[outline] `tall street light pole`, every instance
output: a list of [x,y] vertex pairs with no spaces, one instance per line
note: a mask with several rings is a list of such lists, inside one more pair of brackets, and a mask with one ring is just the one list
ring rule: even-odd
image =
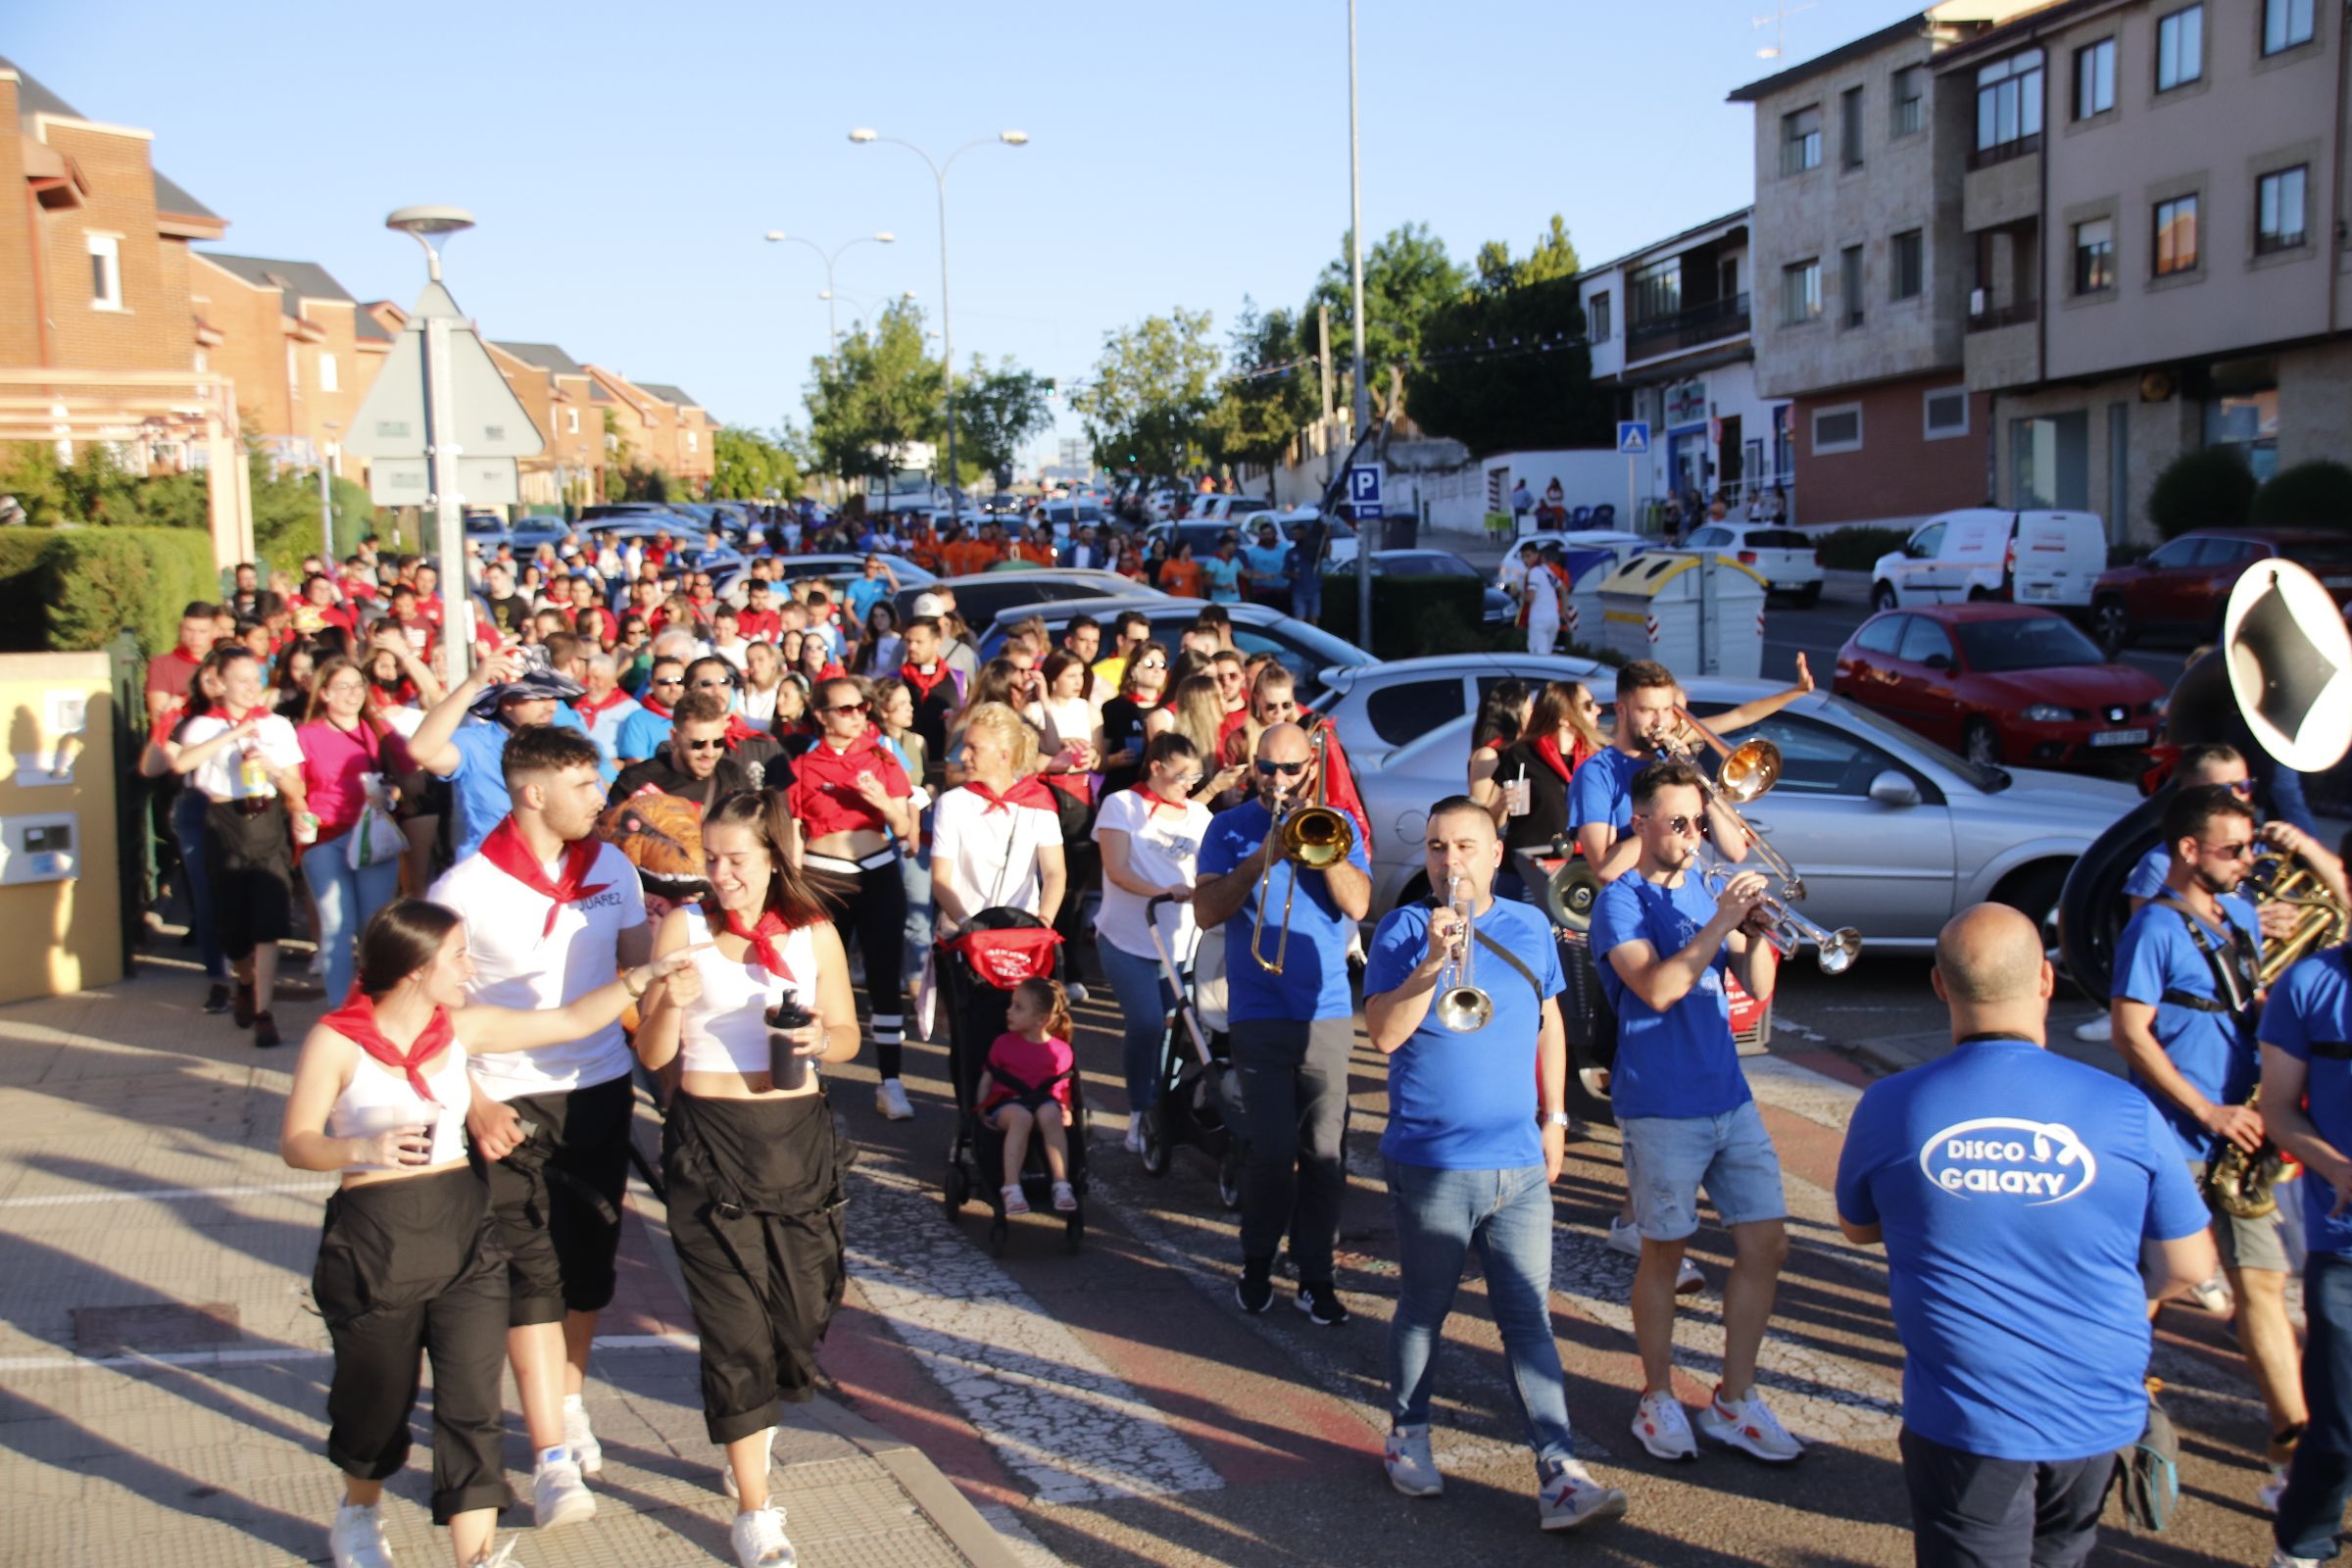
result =
[[828,252],[814,242],[779,229],[766,231],[764,238],[769,242],[795,243],[808,248],[822,259],[826,272],[826,290],[820,297],[828,302],[828,329],[829,355],[838,355],[838,331],[835,313],[830,306],[835,285],[835,267],[838,257],[848,249],[859,243],[895,243],[895,233],[885,230],[877,231],[870,235],[854,237]]
[[329,420],[322,423],[326,438],[319,449],[318,468],[321,520],[323,563],[329,574],[333,574],[336,562],[332,526],[333,519],[329,456],[333,443],[333,434],[342,427],[338,421]]
[[942,162],[915,144],[901,138],[881,136],[870,127],[858,127],[848,133],[854,144],[888,142],[905,147],[921,157],[934,173],[938,194],[942,281],[942,321],[943,361],[946,373],[943,391],[947,414],[948,461],[952,515],[960,517],[960,490],[956,449],[957,427],[953,387],[955,372],[952,333],[946,194],[947,172],[957,157],[974,148],[997,143],[1018,148],[1029,143],[1026,131],[1006,128],[993,138],[975,140],[956,149]]
[[[429,461],[429,486],[437,514],[434,547],[447,608],[442,626],[445,677],[453,687],[470,671],[466,582],[464,564],[462,503],[457,488],[455,424],[448,318],[436,313],[424,317],[425,443]],[[429,282],[442,283],[441,258],[433,240],[475,226],[471,215],[459,207],[416,206],[396,210],[386,220],[386,227],[409,233],[426,253]]]
[[[1357,64],[1357,0],[1348,0],[1348,116],[1349,120],[1350,257],[1353,439],[1360,441],[1370,426],[1370,402],[1364,355],[1365,331]],[[1373,647],[1371,553],[1374,544],[1363,518],[1352,516],[1354,509],[1349,507],[1357,538],[1356,578],[1358,645],[1368,651]]]

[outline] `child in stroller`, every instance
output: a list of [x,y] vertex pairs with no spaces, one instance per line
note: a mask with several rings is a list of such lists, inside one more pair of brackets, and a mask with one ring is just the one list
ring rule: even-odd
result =
[[1030,1211],[1021,1184],[1033,1129],[1052,1180],[1052,1204],[1056,1213],[1074,1213],[1079,1205],[1068,1176],[1070,1152],[1066,1129],[1076,1058],[1068,1038],[1073,1031],[1066,995],[1058,981],[1030,977],[1014,987],[1007,1004],[1006,1030],[992,1044],[978,1087],[978,1114],[982,1123],[1003,1136],[1002,1198],[1005,1214],[1020,1215]]

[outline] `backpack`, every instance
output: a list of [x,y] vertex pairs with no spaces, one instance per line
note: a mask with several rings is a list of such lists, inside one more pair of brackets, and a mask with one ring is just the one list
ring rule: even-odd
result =
[[2159,1380],[2149,1379],[2146,1426],[2134,1444],[2119,1451],[2111,1489],[2121,1493],[2125,1516],[2135,1530],[2158,1535],[2165,1531],[2179,1501],[2179,1439],[2172,1422],[2155,1397],[2162,1386]]

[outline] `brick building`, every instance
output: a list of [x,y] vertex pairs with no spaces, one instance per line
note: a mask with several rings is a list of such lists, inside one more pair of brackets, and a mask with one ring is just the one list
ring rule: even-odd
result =
[[601,498],[607,456],[601,408],[593,404],[591,374],[559,345],[511,341],[487,343],[492,357],[536,422],[543,438],[544,453],[523,463],[521,479],[525,501],[586,504]]
[[691,485],[699,495],[714,475],[713,438],[716,426],[706,411],[681,389],[671,384],[640,382],[639,387],[674,409],[671,471]]
[[322,268],[315,263],[195,252],[190,296],[214,365],[233,377],[244,426],[283,466],[313,468],[322,459],[340,469],[340,440],[391,347],[391,335]]

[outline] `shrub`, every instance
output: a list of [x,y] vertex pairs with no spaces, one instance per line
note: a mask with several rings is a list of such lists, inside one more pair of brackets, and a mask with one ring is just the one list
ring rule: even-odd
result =
[[209,535],[194,530],[119,528],[13,529],[0,534],[0,593],[9,594],[8,603],[36,607],[33,614],[9,619],[4,638],[12,648],[51,651],[89,651],[103,648],[121,629],[129,628],[146,656],[162,651],[174,642],[180,612],[189,601],[219,598]]
[[1838,528],[1815,538],[1815,545],[1821,564],[1825,568],[1869,571],[1880,558],[1890,551],[1899,550],[1909,537],[1908,530],[1900,527],[1876,525],[1856,525]]
[[1490,645],[1482,623],[1485,586],[1484,579],[1378,576],[1372,580],[1374,638],[1369,647],[1357,634],[1356,579],[1351,568],[1325,575],[1320,627],[1384,659],[1485,650]]
[[2258,483],[2243,462],[2227,448],[2207,448],[2179,455],[2158,476],[2149,496],[2148,517],[2161,538],[2170,539],[2197,528],[2243,527],[2248,521]]
[[2281,469],[2255,494],[2249,516],[2254,525],[2267,528],[2299,527],[2352,528],[2352,467],[2331,460],[2312,460]]

